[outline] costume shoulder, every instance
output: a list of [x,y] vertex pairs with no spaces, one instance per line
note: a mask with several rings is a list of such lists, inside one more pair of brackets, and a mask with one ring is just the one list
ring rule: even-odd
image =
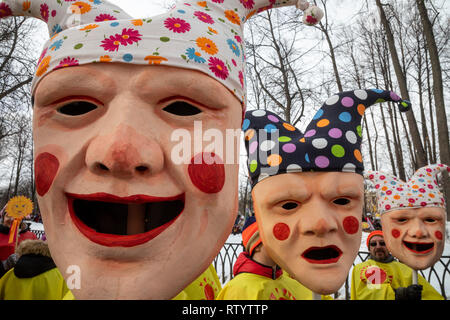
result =
[[267,289],[269,282],[273,282],[273,280],[262,276],[250,273],[240,273],[226,284],[222,289],[217,297],[217,300],[270,300],[270,293],[267,293]]
[[176,296],[171,300],[215,300],[218,294],[222,288],[216,271],[212,263],[206,270],[182,291]]

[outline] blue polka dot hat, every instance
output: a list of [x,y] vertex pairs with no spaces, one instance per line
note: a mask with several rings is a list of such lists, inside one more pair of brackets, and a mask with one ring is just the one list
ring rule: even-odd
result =
[[327,99],[323,105],[317,112],[303,133],[270,111],[260,110],[247,111],[245,117],[242,128],[245,134],[245,144],[248,156],[248,169],[253,186],[263,179],[271,176],[285,173],[311,171],[319,171],[350,172],[362,174],[364,170],[361,148],[362,134],[361,121],[366,109],[374,104],[389,101],[398,103],[399,111],[404,112],[410,110],[411,102],[401,99],[395,92],[376,89],[363,90],[359,89],[336,94]]

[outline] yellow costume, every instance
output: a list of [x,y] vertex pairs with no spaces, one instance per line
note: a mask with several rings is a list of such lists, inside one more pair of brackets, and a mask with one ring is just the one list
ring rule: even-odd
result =
[[[355,266],[352,272],[351,287],[351,300],[395,300],[395,288],[412,286],[412,274],[413,270],[407,266],[394,260],[386,263],[378,262],[369,258],[368,260]],[[422,300],[442,300],[444,299],[419,273],[418,280],[418,284],[423,286],[422,296]]]
[[28,278],[19,278],[14,273],[14,269],[9,270],[0,280],[0,300],[61,300],[68,291],[65,281],[57,268],[52,269],[34,277]]

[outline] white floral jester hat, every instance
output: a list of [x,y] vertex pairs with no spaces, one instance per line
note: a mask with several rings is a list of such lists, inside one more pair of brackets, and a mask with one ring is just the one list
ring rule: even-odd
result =
[[309,25],[317,24],[323,16],[323,12],[315,6],[310,6],[305,0],[179,0],[169,12],[144,19],[134,19],[118,7],[105,0],[0,0],[0,18],[13,15],[18,16],[32,16],[47,22],[51,37],[45,46],[39,61],[32,87],[33,92],[41,79],[53,70],[66,67],[99,62],[116,62],[149,65],[164,65],[197,70],[205,73],[225,85],[241,102],[245,103],[245,91],[244,78],[245,62],[243,36],[244,22],[258,12],[275,7],[296,5],[300,9],[304,11],[303,22]]
[[376,171],[369,171],[365,174],[365,178],[369,179],[374,183],[377,194],[377,200],[378,212],[382,214],[390,211],[402,209],[429,207],[434,207],[445,208],[445,200],[443,195],[439,188],[437,177],[438,173],[445,171],[450,172],[450,167],[443,164],[434,164],[425,166],[417,170],[407,183],[398,178],[389,174]]

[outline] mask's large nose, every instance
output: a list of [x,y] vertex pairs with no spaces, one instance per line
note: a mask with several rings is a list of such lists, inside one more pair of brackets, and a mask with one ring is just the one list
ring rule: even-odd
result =
[[159,143],[152,138],[146,137],[140,134],[131,126],[124,124],[120,124],[117,128],[104,135],[99,135],[92,140],[89,145],[86,154],[86,163],[90,171],[98,175],[109,175],[117,178],[126,179],[145,176],[155,175],[161,171],[164,165],[164,155]]
[[[310,209],[314,212],[304,216],[300,224],[300,232],[305,235],[311,235],[319,237],[322,237],[332,232],[336,232],[338,230],[338,226],[333,214],[327,206],[321,203],[318,203],[317,206],[310,204]],[[319,200],[315,202],[321,202]]]
[[417,239],[417,240],[425,238],[427,238],[429,235],[426,228],[424,223],[418,218],[416,218],[412,221],[410,229],[408,230],[408,234],[413,238]]

